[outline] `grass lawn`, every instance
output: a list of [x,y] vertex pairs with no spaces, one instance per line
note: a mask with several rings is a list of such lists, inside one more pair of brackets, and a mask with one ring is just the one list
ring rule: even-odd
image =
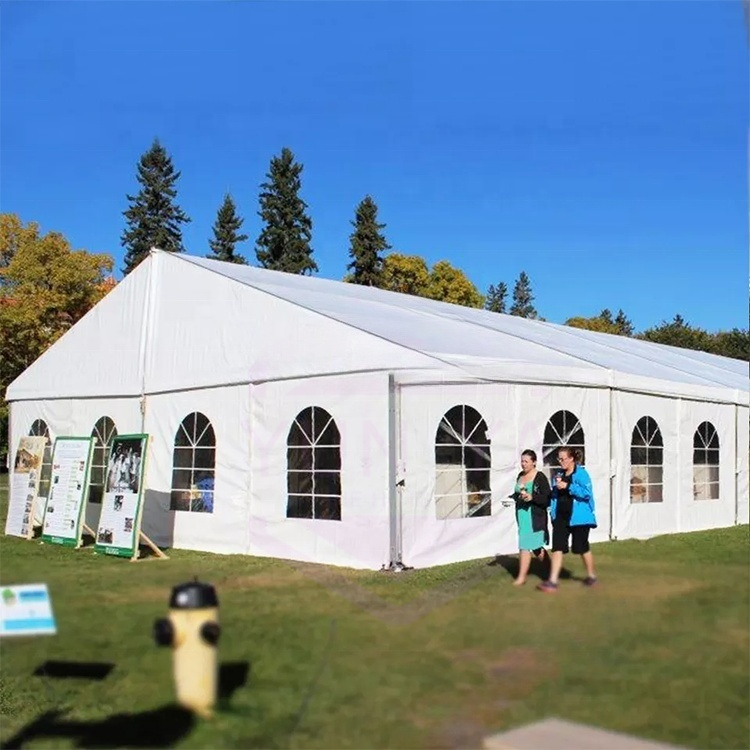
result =
[[[156,746],[157,735],[143,735],[145,717],[183,735],[173,741],[178,747],[421,748],[480,747],[483,736],[551,715],[693,748],[747,748],[750,730],[748,527],[594,546],[601,585],[589,591],[576,580],[563,581],[559,595],[541,595],[530,581],[523,589],[512,588],[507,570],[486,560],[394,574],[350,571],[264,559],[171,551],[170,560],[139,563],[2,536],[0,580],[3,584],[48,582],[59,629],[57,637],[2,639],[0,658],[0,739],[4,743],[47,711],[64,711],[57,719],[37,721],[30,747]],[[249,676],[213,721],[181,725],[182,717],[168,713],[173,700],[170,651],[156,647],[150,634],[154,619],[165,614],[171,586],[197,575],[218,587],[223,632],[219,647],[221,662],[249,662]],[[116,666],[105,680],[51,679],[31,674],[45,659],[112,663]],[[7,477],[1,477],[3,528],[7,495]],[[581,574],[580,559],[569,560],[572,573]]]

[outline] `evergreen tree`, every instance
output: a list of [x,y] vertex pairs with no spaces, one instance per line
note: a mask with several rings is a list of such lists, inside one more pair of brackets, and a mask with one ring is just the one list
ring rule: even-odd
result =
[[313,251],[310,245],[312,224],[305,211],[307,204],[299,197],[300,175],[304,166],[295,162],[293,154],[288,148],[283,148],[280,156],[272,158],[266,182],[261,185],[259,217],[266,223],[256,242],[256,256],[261,266],[268,269],[300,274],[310,273],[319,269],[312,256]]
[[368,194],[358,205],[355,214],[355,220],[351,222],[355,229],[350,236],[350,243],[349,256],[353,259],[347,266],[352,272],[345,280],[352,283],[378,287],[382,285],[383,264],[384,260],[381,253],[391,248],[381,231],[387,225],[378,223],[377,218],[378,207]]
[[526,273],[522,271],[515,285],[513,293],[513,304],[510,310],[510,314],[520,317],[527,318],[537,318],[537,312],[532,303],[534,299],[531,289],[530,279]]
[[507,287],[504,282],[500,282],[497,287],[490,285],[487,294],[485,308],[489,311],[500,313],[506,313],[506,307]]
[[618,330],[618,334],[625,336],[633,336],[634,332],[634,328],[631,320],[627,317],[622,309],[619,309],[616,317],[614,321],[614,324]]
[[238,234],[244,220],[237,214],[235,205],[230,195],[227,193],[221,206],[218,211],[216,220],[213,226],[214,239],[208,240],[212,253],[205,256],[212,259],[240,264],[247,264],[246,258],[236,252],[236,245],[248,239],[248,234]]
[[152,246],[170,252],[183,252],[181,224],[192,221],[176,204],[176,183],[181,173],[175,172],[171,157],[156,138],[150,149],[141,156],[138,166],[137,179],[142,186],[137,196],[126,195],[131,207],[123,212],[128,226],[121,236],[122,245],[126,249],[124,275],[130,273],[148,254]]

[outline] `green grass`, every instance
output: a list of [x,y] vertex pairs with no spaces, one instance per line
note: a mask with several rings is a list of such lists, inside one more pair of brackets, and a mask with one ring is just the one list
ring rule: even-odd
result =
[[[30,747],[75,747],[81,728],[115,715],[148,713],[173,702],[170,651],[157,648],[150,637],[153,620],[165,614],[170,587],[197,574],[216,585],[221,602],[221,661],[250,661],[250,678],[212,722],[197,721],[176,747],[420,748],[480,747],[483,736],[550,715],[693,748],[746,748],[750,731],[748,526],[723,530],[593,546],[601,582],[597,590],[584,589],[576,580],[564,581],[558,596],[542,596],[530,583],[520,591],[511,587],[509,573],[485,560],[395,574],[350,571],[257,558],[171,551],[169,561],[135,562],[6,537],[1,538],[0,580],[4,584],[48,582],[60,633],[50,638],[3,639],[0,645],[0,738],[4,742],[43,713],[57,708],[67,711],[63,721],[82,723],[64,736],[36,736]],[[113,662],[116,666],[105,681],[48,680],[31,674],[46,659]],[[126,746],[122,729],[110,729],[111,746]],[[570,560],[569,569],[580,575],[580,560]]]

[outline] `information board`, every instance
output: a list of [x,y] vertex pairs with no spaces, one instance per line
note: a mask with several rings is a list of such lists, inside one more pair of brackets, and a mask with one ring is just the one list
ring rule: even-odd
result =
[[148,435],[144,434],[114,436],[111,443],[99,522],[96,535],[95,550],[107,554],[120,556],[135,557],[138,553],[142,508],[144,469],[147,451]]
[[42,539],[47,542],[78,547],[82,544],[82,521],[88,495],[91,460],[93,449],[93,437],[58,437],[55,441],[52,456],[52,467],[49,492],[44,513],[42,528]]
[[14,459],[10,485],[10,496],[5,531],[7,535],[17,536],[29,539],[33,535],[34,506],[39,490],[39,485],[46,442],[46,438],[41,436],[25,436],[20,438]]
[[0,636],[15,636],[52,635],[56,633],[56,624],[52,609],[47,584],[29,584],[13,586],[0,586]]

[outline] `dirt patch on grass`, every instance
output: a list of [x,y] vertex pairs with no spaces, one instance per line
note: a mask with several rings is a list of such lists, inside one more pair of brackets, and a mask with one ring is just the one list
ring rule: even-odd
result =
[[[215,587],[220,598],[223,591],[248,590],[256,588],[266,588],[285,587],[300,582],[297,577],[289,574],[277,572],[278,573],[260,573],[256,575],[238,576],[212,579],[211,583]],[[150,586],[114,592],[105,592],[101,595],[105,601],[113,603],[124,603],[157,601],[168,602],[171,590],[170,584],[163,586]]]
[[456,652],[451,658],[455,663],[462,664],[471,663],[480,665],[486,677],[485,684],[463,692],[460,710],[453,704],[449,712],[450,717],[438,725],[430,735],[427,747],[440,749],[467,748],[481,748],[486,737],[498,730],[502,714],[529,696],[544,679],[553,679],[555,670],[532,648],[514,647],[490,657],[485,653],[473,650]]

